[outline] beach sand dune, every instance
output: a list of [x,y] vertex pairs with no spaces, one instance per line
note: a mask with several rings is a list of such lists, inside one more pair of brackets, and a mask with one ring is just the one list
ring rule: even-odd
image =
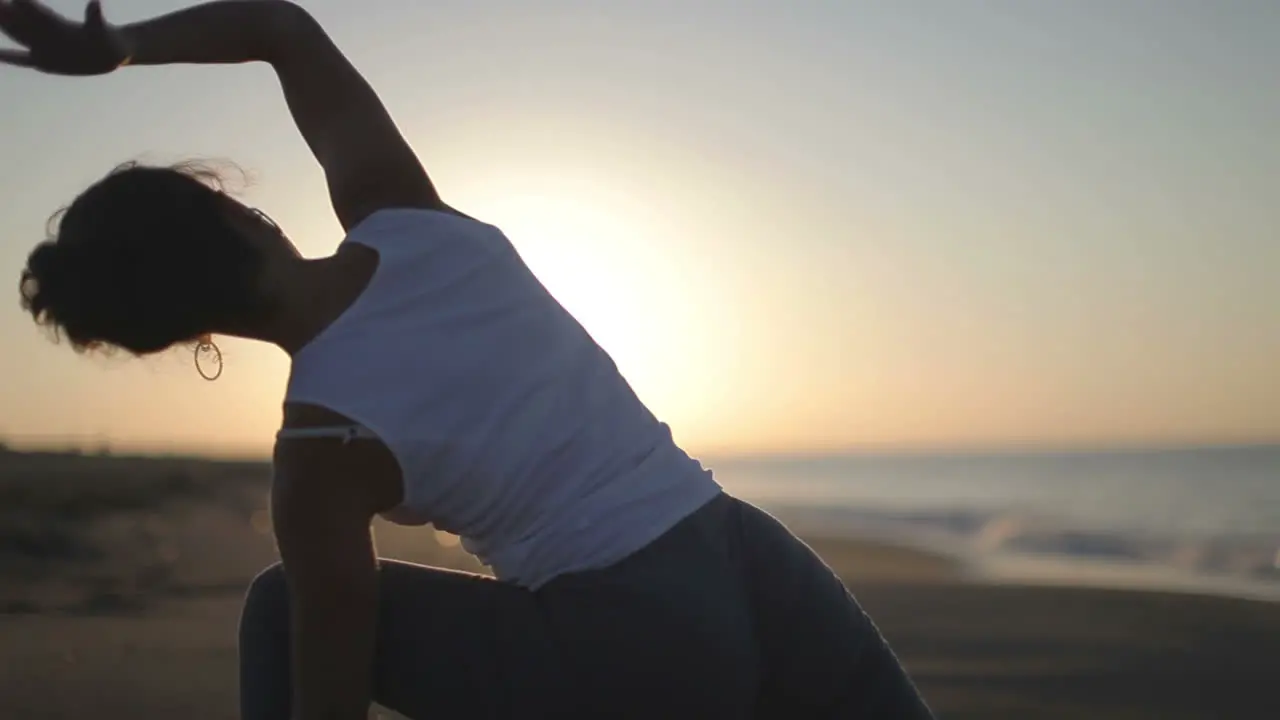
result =
[[[235,630],[240,594],[252,574],[275,558],[265,508],[268,467],[259,464],[0,453],[0,718],[177,717],[195,720],[236,718]],[[871,542],[809,536],[810,543],[846,579],[898,651],[941,718],[1280,718],[1280,696],[1272,686],[1280,672],[1280,604],[1166,593],[993,585],[974,582],[947,558]],[[479,566],[450,539],[427,530],[379,526],[379,549],[387,556],[472,570]]]

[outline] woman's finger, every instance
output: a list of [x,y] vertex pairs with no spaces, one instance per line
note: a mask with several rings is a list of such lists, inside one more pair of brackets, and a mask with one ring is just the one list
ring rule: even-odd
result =
[[20,67],[34,67],[34,64],[29,53],[23,50],[16,50],[0,48],[0,63]]
[[25,12],[32,12],[47,15],[51,15],[52,11],[36,0],[12,0],[12,5]]
[[67,20],[36,0],[11,0],[13,27],[25,34],[29,33],[33,36],[45,33],[67,24]]
[[24,41],[24,36],[20,30],[16,29],[2,17],[0,17],[0,34],[18,44],[26,47],[29,43]]
[[12,38],[10,28],[16,23],[15,16],[16,11],[9,0],[0,0],[0,32],[6,36]]
[[30,46],[34,32],[33,20],[38,20],[20,0],[0,0],[0,33],[17,43],[26,46]]
[[85,10],[85,24],[87,28],[98,30],[105,28],[106,25],[100,1],[98,0],[90,0],[87,4]]

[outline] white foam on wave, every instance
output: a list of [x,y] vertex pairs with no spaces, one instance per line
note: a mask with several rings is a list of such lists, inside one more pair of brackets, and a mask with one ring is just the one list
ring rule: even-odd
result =
[[989,581],[1174,591],[1280,601],[1280,537],[1262,534],[1175,534],[1086,527],[1023,511],[988,512],[969,510],[888,511],[815,504],[773,501],[760,504],[801,533],[869,539],[917,548],[961,559],[976,578]]
[[1280,583],[1212,573],[1193,574],[1165,566],[1141,562],[1103,562],[1067,557],[1033,557],[1013,555],[993,555],[979,558],[973,567],[978,578],[986,581],[1040,585],[1175,592],[1280,602]]

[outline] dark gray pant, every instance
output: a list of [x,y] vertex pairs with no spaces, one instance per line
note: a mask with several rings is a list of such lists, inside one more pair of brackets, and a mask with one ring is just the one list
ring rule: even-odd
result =
[[[876,627],[832,571],[773,517],[750,505],[722,494],[650,545],[610,568],[562,576],[535,592],[485,577],[389,561],[382,563],[374,700],[411,718],[633,718],[640,719],[841,718],[915,720],[933,717]],[[259,575],[249,590],[241,624],[241,705],[243,720],[288,720],[290,703],[289,598],[283,574],[276,566]]]

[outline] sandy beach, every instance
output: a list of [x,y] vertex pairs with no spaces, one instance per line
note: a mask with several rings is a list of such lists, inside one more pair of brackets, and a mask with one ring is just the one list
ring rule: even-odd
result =
[[[269,469],[264,464],[0,453],[0,718],[19,720],[90,717],[219,719],[236,717],[235,630],[240,593],[250,576],[275,557],[264,509]],[[1270,687],[1280,666],[1280,604],[1170,593],[1060,587],[1024,587],[977,581],[948,558],[872,542],[809,536],[805,537],[849,583],[902,656],[940,718],[1280,718],[1280,699]],[[379,547],[386,556],[472,570],[479,568],[449,537],[422,530],[379,526]]]

